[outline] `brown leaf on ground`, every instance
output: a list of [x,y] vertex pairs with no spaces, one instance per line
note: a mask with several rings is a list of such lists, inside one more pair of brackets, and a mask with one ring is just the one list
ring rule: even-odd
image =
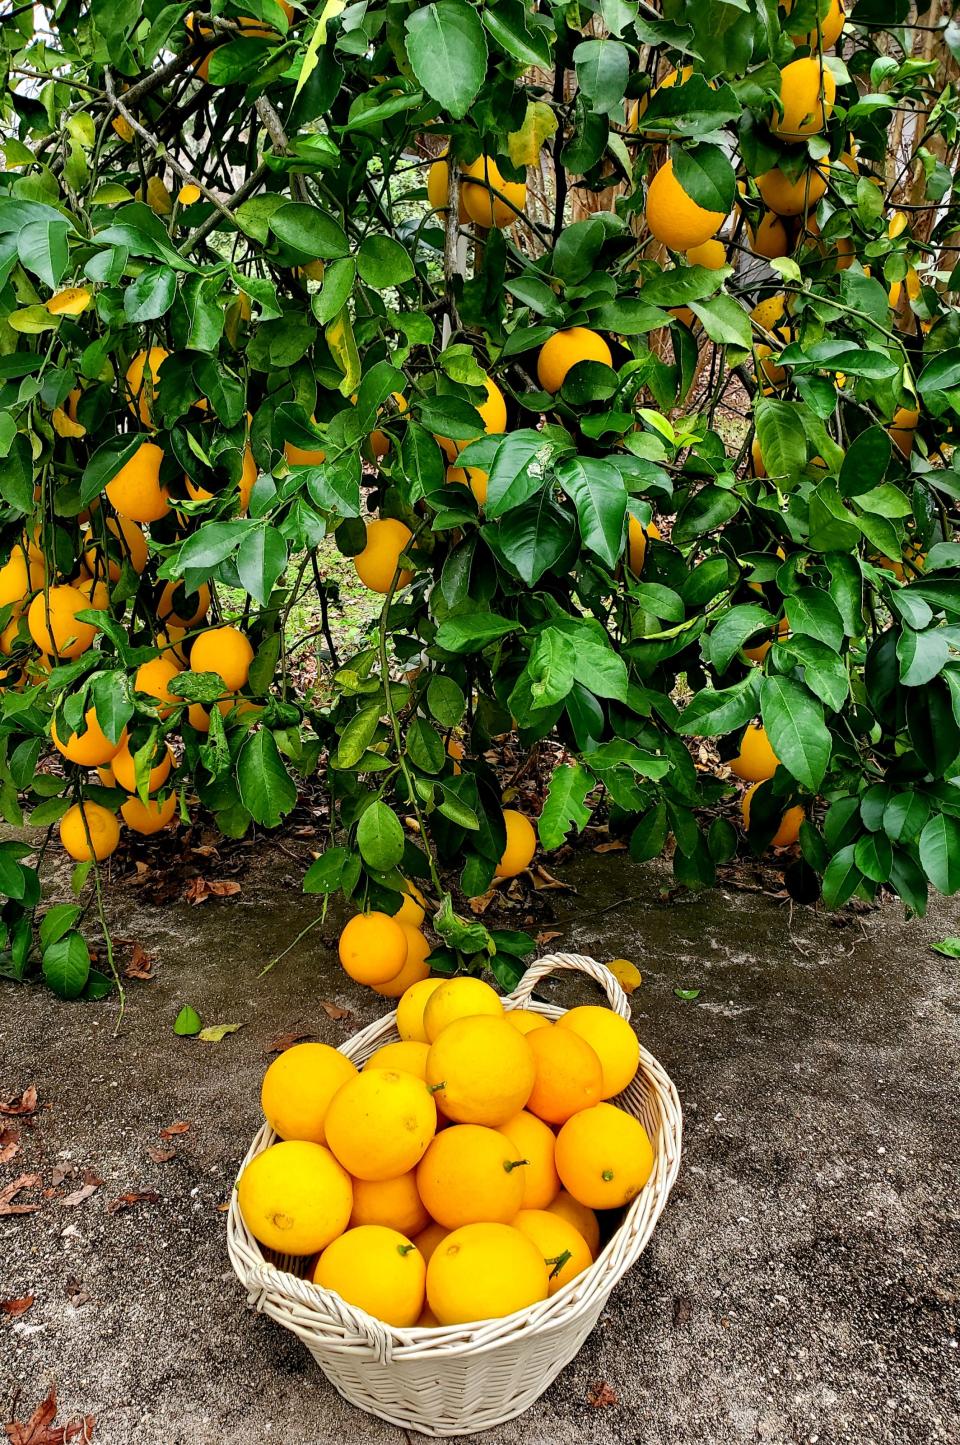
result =
[[320,1001],[320,1007],[328,1018],[333,1021],[348,1019],[352,1017],[351,1011],[328,1001]]
[[92,1414],[82,1418],[75,1417],[62,1426],[53,1424],[57,1411],[55,1387],[51,1387],[49,1394],[37,1407],[27,1422],[10,1421],[3,1426],[9,1445],[66,1445],[70,1441],[79,1438],[86,1442],[93,1440],[95,1424]]
[[277,1053],[282,1053],[299,1042],[311,1039],[315,1036],[306,1031],[292,1031],[277,1036],[268,1043],[265,1050],[268,1054]]
[[132,1208],[140,1204],[155,1204],[160,1202],[161,1196],[155,1191],[131,1191],[120,1196],[109,1202],[106,1207],[106,1212],[111,1215],[126,1209]]
[[0,1216],[23,1215],[30,1214],[38,1211],[41,1207],[39,1203],[17,1204],[13,1202],[21,1191],[34,1187],[40,1182],[40,1175],[27,1173],[17,1177],[0,1192]]
[[552,875],[541,865],[536,865],[529,870],[532,875],[535,889],[539,891],[545,889],[557,889],[565,891],[576,891],[571,884],[563,882]]
[[65,1290],[68,1301],[74,1308],[78,1308],[90,1300],[90,1294],[83,1288],[82,1281],[73,1276],[68,1276],[65,1282]]
[[67,1207],[75,1207],[82,1203],[93,1195],[103,1185],[103,1180],[97,1176],[93,1170],[88,1169],[83,1172],[83,1184],[62,1200],[62,1206]]
[[595,845],[592,850],[596,854],[604,854],[617,851],[626,851],[627,845],[623,840],[614,840]]
[[20,1096],[11,1096],[0,1102],[0,1114],[8,1116],[25,1117],[32,1115],[36,1111],[38,1100],[36,1085],[29,1085]]
[[150,1146],[146,1151],[148,1156],[152,1162],[159,1163],[165,1163],[176,1157],[176,1150],[172,1149],[167,1150],[157,1147]]
[[20,1148],[21,1136],[20,1130],[13,1124],[0,1129],[0,1164],[4,1164],[10,1161],[16,1155]]
[[68,1178],[74,1173],[74,1169],[72,1165],[68,1163],[62,1163],[55,1166],[50,1177],[50,1185],[52,1189],[56,1189]]
[[588,1391],[587,1404],[593,1408],[607,1408],[619,1404],[619,1398],[617,1394],[607,1382],[601,1380]]
[[468,900],[468,904],[472,912],[477,915],[481,915],[486,911],[497,896],[497,891],[494,885],[483,894]]
[[212,897],[220,898],[234,896],[241,892],[241,885],[234,881],[207,880],[201,877],[195,877],[188,882],[184,891],[184,899],[196,907]]
[[159,1134],[162,1139],[167,1140],[187,1133],[191,1129],[191,1124],[186,1121],[179,1121],[167,1126],[163,1127],[159,1130]]
[[218,1204],[216,1207],[217,1212],[228,1212],[230,1208],[230,1201],[225,1201]]
[[130,959],[123,971],[125,977],[138,980],[149,981],[155,978],[153,967],[155,959],[146,953],[140,944],[135,941]]
[[537,933],[536,937],[536,941],[539,946],[544,946],[556,939],[562,937],[562,930],[545,930]]
[[20,1298],[0,1300],[0,1312],[8,1317],[15,1318],[24,1314],[30,1309],[34,1302],[34,1295]]

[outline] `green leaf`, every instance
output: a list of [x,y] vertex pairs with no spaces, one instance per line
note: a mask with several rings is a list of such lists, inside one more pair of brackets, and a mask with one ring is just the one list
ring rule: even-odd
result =
[[265,607],[275,585],[287,565],[287,544],[279,530],[271,525],[250,532],[243,538],[236,559],[237,572],[241,583],[246,592]]
[[863,877],[855,863],[855,846],[849,843],[832,857],[824,874],[822,895],[824,903],[830,908],[839,908],[849,900],[863,881]]
[[856,437],[848,448],[838,476],[838,485],[841,495],[845,497],[857,496],[871,490],[882,482],[890,463],[892,452],[892,443],[886,430],[878,425],[867,428]]
[[629,74],[630,57],[626,46],[611,37],[584,40],[574,48],[573,55],[579,88],[591,103],[594,112],[609,116],[622,103]]
[[248,735],[241,748],[237,759],[236,774],[241,800],[255,822],[270,828],[278,826],[283,817],[293,808],[297,800],[297,790],[282,761],[273,734],[265,727]]
[[175,1034],[179,1036],[193,1036],[199,1033],[202,1027],[202,1022],[198,1013],[190,1005],[185,1005],[179,1010],[173,1026]]
[[770,638],[776,619],[760,604],[741,604],[730,609],[713,629],[706,643],[705,652],[718,673],[723,674],[741,648],[751,638],[761,633]]
[[699,206],[709,211],[726,215],[732,207],[736,194],[736,175],[726,151],[716,145],[706,142],[687,148],[675,144],[671,149],[675,177],[686,194]]
[[81,479],[80,499],[83,505],[97,497],[140,448],[144,440],[141,434],[121,434],[112,438],[99,447],[87,463]]
[[352,258],[345,258],[333,262],[326,268],[321,289],[311,295],[311,308],[318,323],[324,327],[337,316],[344,308],[352,291],[357,269],[356,261]]
[[947,937],[942,940],[930,945],[931,950],[946,957],[955,958],[960,958],[960,938],[954,937]]
[[527,9],[517,0],[501,0],[495,8],[486,7],[481,11],[484,25],[503,50],[514,59],[528,66],[550,67],[551,54],[546,31],[537,27],[531,16],[531,24],[527,24]]
[[415,269],[408,250],[391,236],[374,234],[366,237],[360,247],[357,257],[357,268],[362,280],[375,289],[382,290],[400,285],[414,277]]
[[703,737],[721,736],[742,728],[757,715],[760,693],[760,673],[752,669],[741,681],[726,689],[701,688],[684,710],[677,725],[677,730],[682,734]]
[[553,501],[545,491],[512,510],[496,524],[485,529],[485,535],[492,550],[529,586],[536,585],[546,572],[559,565],[575,544],[575,529],[572,516]]
[[914,791],[907,791],[896,795],[889,800],[885,806],[882,819],[884,831],[894,843],[910,843],[917,837],[930,817],[930,802],[924,794]]
[[436,644],[445,651],[459,654],[476,652],[507,635],[520,629],[522,625],[492,613],[471,613],[464,615],[457,615],[447,618],[437,630]]
[[463,119],[479,91],[486,75],[487,43],[481,21],[475,9],[459,0],[439,0],[418,8],[406,20],[407,54],[416,79],[426,92],[455,120]]
[[744,353],[750,350],[752,338],[752,324],[748,313],[733,297],[723,294],[708,300],[690,302],[690,309],[700,320],[708,337],[717,344],[732,347]]
[[904,626],[897,643],[897,656],[899,664],[900,681],[906,687],[920,687],[928,683],[941,671],[949,656],[948,644],[941,630],[916,631]]
[[73,228],[66,220],[30,220],[21,229],[17,238],[18,254],[22,265],[52,290],[56,290],[66,272],[69,262],[68,236]]
[[78,997],[86,984],[90,970],[90,960],[88,948],[82,936],[77,931],[70,931],[47,946],[44,950],[42,960],[42,972],[49,986],[63,999],[72,999]]
[[366,809],[357,826],[356,839],[361,855],[368,866],[380,872],[387,872],[399,865],[404,855],[404,837],[402,825],[392,810],[377,799]]
[[41,948],[45,949],[51,944],[58,941],[72,928],[82,913],[82,908],[73,904],[56,904],[48,909],[40,923],[39,938]]
[[452,678],[439,673],[431,677],[427,690],[427,704],[431,714],[442,727],[449,729],[458,726],[466,710],[466,698],[458,683]]
[[560,846],[566,839],[571,829],[575,827],[579,834],[590,820],[592,810],[585,806],[584,800],[595,784],[592,775],[578,763],[562,765],[554,769],[537,828],[540,843],[543,848],[550,851]]
[[353,769],[361,759],[374,739],[380,723],[382,705],[378,702],[357,712],[345,726],[340,734],[336,756],[336,766],[340,769]]
[[844,639],[844,624],[839,611],[829,594],[815,587],[805,587],[785,600],[785,611],[792,632],[817,639],[835,651],[839,651]]
[[312,863],[304,877],[303,891],[308,894],[329,894],[341,890],[349,896],[352,892],[359,878],[361,867],[359,858],[341,845],[328,849]]
[[761,680],[761,716],[772,747],[779,760],[796,779],[812,791],[816,791],[823,781],[832,750],[831,735],[824,722],[822,705],[803,684],[791,678],[769,675]]
[[754,416],[758,443],[765,470],[771,479],[778,480],[798,475],[806,466],[807,450],[806,435],[797,408],[794,404],[770,397],[759,397],[755,403]]
[[[545,483],[545,470],[553,454],[553,448],[540,432],[529,429],[521,429],[507,435],[498,445],[489,471],[487,497],[484,508],[486,517],[491,521],[526,502],[543,490]],[[469,455],[464,464],[469,466]]]
[[125,319],[135,325],[158,319],[166,313],[173,303],[176,293],[176,273],[167,266],[146,267],[141,273],[124,291],[123,303]]
[[676,545],[684,545],[722,526],[740,510],[740,500],[732,493],[711,483],[692,495],[679,511],[672,533],[672,539]]
[[269,228],[280,241],[310,259],[332,260],[349,256],[350,248],[345,232],[338,222],[318,207],[300,202],[285,202],[269,216]]
[[930,883],[942,894],[950,895],[960,890],[960,821],[940,812],[933,816],[924,827],[919,837],[919,849],[920,861]]
[[610,567],[615,565],[622,553],[627,496],[622,476],[615,467],[598,458],[576,457],[562,463],[556,469],[556,478],[576,506],[581,537],[585,546]]

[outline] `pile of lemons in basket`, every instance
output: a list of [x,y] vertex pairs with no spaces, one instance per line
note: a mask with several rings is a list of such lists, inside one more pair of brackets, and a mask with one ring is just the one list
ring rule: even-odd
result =
[[623,1209],[646,1184],[653,1166],[652,1144],[640,1120],[610,1101],[632,1081],[639,1065],[639,1043],[631,1026],[606,1006],[576,1007],[553,1023],[533,1011],[504,1011],[499,995],[479,978],[425,979],[409,987],[398,1001],[396,1024],[401,1040],[383,1045],[358,1069],[345,1055],[323,1043],[301,1043],[286,1050],[269,1066],[262,1084],[262,1111],[281,1140],[254,1157],[238,1178],[238,1205],[247,1228],[267,1249],[310,1259],[309,1279],[395,1328],[453,1326],[511,1314],[547,1298],[592,1264],[601,1244],[601,1211]]

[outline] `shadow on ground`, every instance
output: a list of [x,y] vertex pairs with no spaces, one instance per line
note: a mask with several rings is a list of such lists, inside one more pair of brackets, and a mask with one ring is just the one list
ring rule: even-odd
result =
[[[686,1111],[685,1155],[678,1185],[650,1248],[619,1288],[582,1353],[523,1419],[475,1438],[483,1445],[550,1442],[734,1445],[750,1441],[919,1445],[952,1439],[959,1408],[957,1363],[957,963],[930,952],[929,943],[960,928],[956,905],[938,907],[927,921],[904,925],[898,908],[836,919],[742,892],[668,901],[656,867],[583,855],[564,874],[580,893],[557,896],[558,947],[638,961],[646,980],[633,1002],[639,1035],[675,1078]],[[352,1438],[368,1445],[401,1445],[404,1434],[343,1404],[293,1336],[249,1311],[225,1255],[223,1203],[258,1118],[258,1085],[274,1037],[302,1030],[335,1044],[382,1012],[381,1001],[351,984],[335,964],[336,919],[311,933],[262,981],[257,972],[313,918],[316,902],[300,895],[300,871],[275,851],[248,872],[239,898],[151,909],[132,888],[112,895],[113,925],[157,958],[155,981],[133,985],[120,1039],[114,1040],[112,1005],[61,1005],[47,991],[4,984],[0,1098],[36,1083],[41,1101],[16,1157],[0,1168],[0,1190],[21,1172],[40,1172],[41,1185],[21,1197],[42,1204],[33,1215],[0,1218],[0,1299],[35,1297],[23,1315],[0,1319],[0,1411],[19,1389],[21,1419],[56,1380],[62,1414],[93,1412],[101,1445],[314,1444]],[[243,1028],[217,1045],[175,1038],[172,1019],[189,1002],[208,1024],[242,1022]],[[103,1182],[87,1200],[65,1206],[87,1168]],[[140,1191],[160,1196],[108,1212],[111,1202]],[[570,1002],[578,987],[566,978],[551,995]],[[183,1120],[191,1127],[165,1142],[158,1131]],[[693,1003],[676,998],[675,987],[703,990]]]

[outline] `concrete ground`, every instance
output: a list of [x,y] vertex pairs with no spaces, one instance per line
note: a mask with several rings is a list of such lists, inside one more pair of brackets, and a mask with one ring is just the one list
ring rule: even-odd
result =
[[[561,935],[551,946],[637,960],[646,979],[633,1004],[639,1035],[675,1078],[686,1111],[685,1163],[652,1245],[619,1287],[584,1350],[522,1419],[475,1438],[483,1445],[546,1442],[731,1445],[754,1441],[918,1445],[956,1439],[958,1261],[957,962],[930,952],[929,943],[960,930],[957,904],[937,906],[926,921],[904,924],[898,908],[832,918],[746,891],[669,899],[659,870],[615,855],[578,857],[563,874],[580,892],[549,895]],[[116,930],[156,958],[154,981],[134,984],[120,1038],[113,1038],[114,1004],[59,1004],[46,989],[0,984],[0,1100],[36,1083],[40,1103],[15,1157],[0,1165],[0,1189],[26,1171],[42,1178],[18,1200],[41,1204],[34,1214],[0,1217],[0,1300],[34,1298],[21,1315],[0,1314],[0,1420],[25,1418],[55,1380],[62,1419],[92,1413],[100,1445],[314,1445],[351,1438],[365,1445],[399,1445],[409,1435],[345,1405],[291,1334],[249,1310],[225,1256],[223,1203],[258,1119],[258,1085],[274,1037],[304,1031],[336,1044],[382,1011],[380,1001],[351,984],[335,964],[335,919],[311,933],[263,980],[257,971],[315,915],[316,902],[299,894],[300,868],[276,850],[242,875],[242,892],[232,899],[151,907],[137,888],[115,889],[110,904]],[[208,1023],[244,1025],[216,1045],[175,1037],[172,1020],[186,1002]],[[561,1001],[576,994],[568,979],[551,991]],[[675,988],[701,988],[696,1001],[678,999]],[[179,1122],[190,1127],[165,1139],[159,1131]]]

